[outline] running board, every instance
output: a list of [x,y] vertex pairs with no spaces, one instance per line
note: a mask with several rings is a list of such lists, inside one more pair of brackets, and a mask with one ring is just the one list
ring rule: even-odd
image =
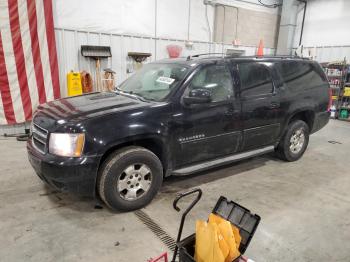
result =
[[232,162],[241,160],[245,159],[264,154],[270,152],[274,151],[274,146],[268,146],[263,148],[262,148],[237,154],[233,155],[227,156],[223,158],[212,160],[202,163],[201,163],[186,167],[175,170],[173,170],[172,174],[180,176],[187,175],[200,171],[206,170],[211,168]]

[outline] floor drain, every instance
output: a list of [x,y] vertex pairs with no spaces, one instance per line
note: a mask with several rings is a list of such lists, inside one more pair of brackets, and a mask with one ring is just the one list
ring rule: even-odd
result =
[[175,251],[176,244],[175,240],[158,225],[149,215],[144,212],[140,210],[134,212],[138,219],[152,231],[158,239],[160,239],[171,251]]

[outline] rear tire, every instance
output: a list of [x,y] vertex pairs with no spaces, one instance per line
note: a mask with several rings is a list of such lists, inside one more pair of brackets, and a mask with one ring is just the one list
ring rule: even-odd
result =
[[139,209],[150,203],[157,193],[161,186],[163,178],[163,170],[162,165],[158,157],[150,151],[141,147],[131,146],[116,151],[109,156],[103,163],[99,171],[98,184],[98,191],[101,198],[105,204],[113,210],[128,211]]
[[303,120],[297,120],[292,122],[288,125],[287,129],[280,142],[276,149],[277,156],[281,159],[286,161],[291,162],[295,161],[301,158],[305,151],[308,145],[309,139],[309,127]]

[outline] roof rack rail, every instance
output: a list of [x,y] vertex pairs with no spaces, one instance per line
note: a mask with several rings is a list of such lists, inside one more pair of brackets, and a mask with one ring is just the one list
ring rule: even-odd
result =
[[[264,56],[250,56],[251,59],[252,58],[258,58],[256,59],[263,58],[269,58],[286,59],[298,59],[305,60],[309,60],[311,59],[307,57],[303,57],[294,55],[268,55]],[[244,56],[248,58],[249,58],[249,56]]]
[[199,54],[191,55],[187,56],[187,61],[191,60],[191,58],[196,58],[202,56],[220,55],[222,58],[226,57],[231,58],[229,57],[240,58],[270,58],[289,59],[297,59],[308,60],[310,59],[306,57],[302,57],[294,55],[262,55],[264,56],[252,55],[248,56],[242,55],[233,54],[215,53],[201,53],[203,54]]
[[192,56],[192,57],[196,57],[208,55],[220,55],[225,56],[225,54],[223,53],[204,53],[200,54],[197,54]]
[[306,57],[302,57],[293,55],[266,55],[260,56],[256,55],[250,56],[239,56],[232,54],[234,55],[228,55],[225,57],[234,57],[251,58],[276,58],[285,59],[292,58],[296,59],[294,58],[308,60],[310,59]]
[[187,56],[187,60],[189,60],[193,57],[207,56],[214,55],[222,55],[220,56],[225,57],[225,54],[223,53],[201,53],[203,54],[199,54],[191,55]]

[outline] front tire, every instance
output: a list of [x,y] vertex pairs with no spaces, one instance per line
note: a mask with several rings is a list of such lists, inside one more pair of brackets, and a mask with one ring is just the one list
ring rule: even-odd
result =
[[290,162],[296,161],[296,160],[300,159],[306,150],[309,140],[309,127],[303,120],[297,120],[290,123],[276,150],[277,156],[283,160]]
[[125,211],[129,211],[141,208],[147,205],[154,198],[161,186],[163,178],[163,170],[162,165],[158,157],[150,151],[141,147],[131,146],[116,151],[105,160],[100,168],[98,180],[98,189],[100,197],[107,206],[114,210]]

